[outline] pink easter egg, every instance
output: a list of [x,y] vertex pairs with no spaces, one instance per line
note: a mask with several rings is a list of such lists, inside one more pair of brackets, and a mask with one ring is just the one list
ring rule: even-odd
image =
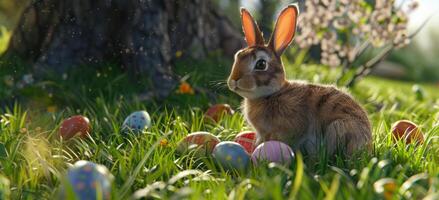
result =
[[254,151],[251,158],[254,164],[258,164],[260,162],[273,162],[281,164],[289,165],[294,157],[294,154],[292,150],[287,144],[277,141],[268,141],[259,145]]

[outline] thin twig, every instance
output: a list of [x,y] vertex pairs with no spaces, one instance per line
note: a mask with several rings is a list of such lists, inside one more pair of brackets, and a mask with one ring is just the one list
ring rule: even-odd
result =
[[346,87],[351,87],[355,84],[358,79],[362,78],[368,75],[372,70],[378,64],[388,56],[394,48],[394,45],[392,44],[390,45],[378,54],[373,58],[364,64],[365,65],[360,66],[359,70],[351,79],[346,85]]
[[[353,51],[357,51],[356,55],[354,57],[353,61],[354,61],[358,58],[362,56],[365,51],[370,47],[370,41],[368,40],[367,40],[361,44],[361,45],[354,49],[358,49]],[[337,86],[343,77],[344,78],[346,74],[352,66],[353,62],[350,62],[348,57],[348,59],[344,64],[343,69],[339,77],[338,76],[336,80]]]
[[341,73],[340,73],[338,77],[337,75],[336,81],[336,85],[339,85],[341,80],[345,77],[346,73],[350,70],[347,70],[351,67],[348,67],[352,64],[348,61],[348,59],[343,63],[343,67]]
[[357,58],[362,56],[370,46],[371,45],[370,40],[366,40],[359,48],[357,55],[356,54],[354,61]]
[[422,30],[431,19],[435,14],[431,14],[430,16],[426,18],[420,26],[412,33],[407,37],[411,39],[414,37]]
[[365,40],[360,46],[356,47],[354,51],[358,52],[355,55],[352,62],[349,61],[349,57],[348,60],[345,64],[344,63],[343,69],[339,77],[337,77],[336,81],[337,85],[339,84],[341,80],[345,77],[346,73],[352,68],[352,65],[357,58],[361,57],[364,53],[370,46],[370,40]]
[[[391,53],[395,46],[396,45],[392,44],[388,46],[386,46],[388,47],[373,58],[360,67],[359,70],[351,79],[345,86],[347,87],[351,87],[360,79],[368,75],[372,70],[374,68]],[[412,33],[407,37],[411,39],[417,35],[426,25],[430,19],[435,15],[431,14],[428,18],[426,18],[420,26]]]

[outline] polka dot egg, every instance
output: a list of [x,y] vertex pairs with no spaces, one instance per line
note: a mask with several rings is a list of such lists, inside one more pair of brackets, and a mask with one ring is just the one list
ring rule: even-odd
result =
[[128,132],[140,133],[144,130],[151,126],[151,120],[149,115],[148,112],[144,111],[137,111],[135,112],[134,112],[127,117],[123,123],[122,130]]
[[101,165],[88,161],[81,160],[76,162],[67,172],[67,182],[68,186],[64,186],[62,195],[63,199],[71,199],[70,194],[72,193],[67,191],[73,191],[76,199],[85,200],[90,200],[99,199],[96,197],[103,197],[100,199],[111,199],[111,184],[113,177],[105,166]]
[[220,143],[216,145],[215,149],[213,151],[213,156],[220,165],[225,169],[231,170],[232,169],[239,170],[243,170],[247,168],[250,162],[250,157],[246,152],[244,148],[239,144],[235,142],[225,141],[227,142],[220,142]]

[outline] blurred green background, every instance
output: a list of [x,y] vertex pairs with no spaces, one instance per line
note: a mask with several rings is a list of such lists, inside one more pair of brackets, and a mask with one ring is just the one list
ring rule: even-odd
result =
[[21,13],[29,2],[29,0],[1,0],[0,3],[0,53],[3,53],[6,49],[13,29],[17,23],[19,19]]
[[[409,31],[415,31],[426,20],[431,16],[431,18],[425,26],[408,46],[395,51],[382,63],[371,74],[389,78],[417,82],[429,82],[439,84],[439,40],[436,39],[439,37],[439,15],[435,14],[439,9],[439,1],[435,0],[419,0],[419,6],[417,10],[410,14],[409,25]],[[261,24],[263,31],[268,31],[271,29],[270,24],[275,16],[272,16],[278,9],[287,4],[294,2],[289,0],[214,0],[217,7],[222,10],[237,27],[239,27],[239,11],[238,7],[244,6],[250,10]],[[19,19],[21,13],[30,1],[28,0],[0,0],[0,53],[2,53],[7,49],[8,42],[13,30]],[[405,3],[405,0],[396,0],[395,4]]]

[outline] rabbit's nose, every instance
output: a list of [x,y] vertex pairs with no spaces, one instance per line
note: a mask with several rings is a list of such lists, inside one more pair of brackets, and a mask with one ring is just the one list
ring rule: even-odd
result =
[[235,90],[237,87],[237,81],[233,80],[234,79],[229,79],[228,84],[230,90]]

